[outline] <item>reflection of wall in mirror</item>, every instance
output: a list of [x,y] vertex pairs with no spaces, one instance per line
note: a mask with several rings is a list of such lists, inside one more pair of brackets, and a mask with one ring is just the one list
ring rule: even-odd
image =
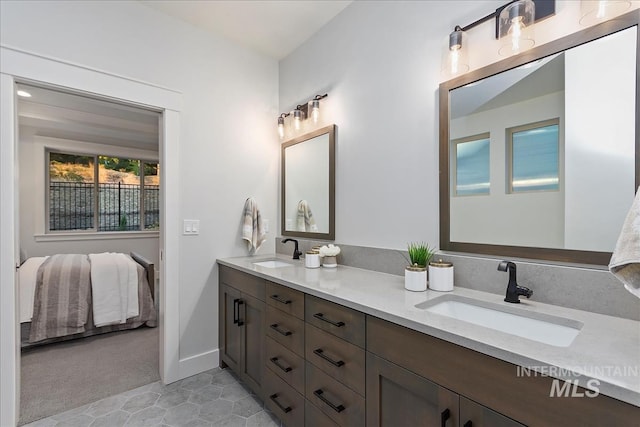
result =
[[286,170],[285,230],[290,231],[311,231],[298,229],[298,203],[302,200],[306,200],[314,218],[319,233],[329,233],[329,134],[325,134],[306,141],[285,148],[286,156],[285,166]]
[[[635,189],[635,124],[636,28],[632,28],[566,51],[563,56],[565,73],[560,86],[563,90],[516,103],[500,102],[500,98],[519,85],[507,78],[503,95],[496,91],[484,105],[474,106],[468,114],[455,118],[454,111],[460,111],[453,103],[462,97],[456,93],[467,88],[456,89],[452,93],[452,118],[450,124],[451,139],[487,132],[491,132],[491,196],[451,197],[451,241],[601,251],[612,252],[624,218],[632,202]],[[548,119],[560,118],[560,191],[506,194],[507,159],[505,153],[505,128]],[[523,74],[517,69],[487,79],[503,78],[511,72]],[[525,87],[534,78],[533,73],[522,80]],[[473,87],[476,92],[485,82]]]
[[635,107],[636,51],[637,29],[634,27],[569,50],[566,54],[566,74],[572,78],[566,78],[566,157],[571,160],[566,167],[566,214],[565,247],[569,249],[612,251],[635,193]]
[[515,126],[556,118],[560,119],[559,145],[561,154],[564,140],[562,131],[564,118],[563,91],[534,98],[526,101],[481,111],[461,118],[451,120],[451,140],[485,132],[490,132],[490,195],[451,197],[451,218],[450,229],[451,241],[459,242],[482,243],[538,247],[538,246],[562,248],[564,243],[564,199],[563,186],[560,184],[560,191],[550,191],[515,194],[507,194],[506,129]]

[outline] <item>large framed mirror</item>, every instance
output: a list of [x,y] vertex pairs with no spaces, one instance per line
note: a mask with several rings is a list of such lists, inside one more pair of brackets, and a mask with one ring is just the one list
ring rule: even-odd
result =
[[283,236],[291,236],[331,240],[335,240],[335,148],[336,126],[330,125],[283,143],[281,154],[281,231]]
[[440,250],[586,264],[607,265],[640,181],[640,129],[639,120],[640,79],[638,70],[640,9],[622,16],[443,83],[440,88]]

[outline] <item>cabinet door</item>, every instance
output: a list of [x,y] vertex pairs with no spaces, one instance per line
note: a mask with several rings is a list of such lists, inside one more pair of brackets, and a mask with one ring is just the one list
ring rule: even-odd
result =
[[460,427],[524,427],[524,425],[515,421],[484,406],[470,400],[464,397],[460,396]]
[[241,294],[240,315],[240,322],[242,326],[243,333],[242,338],[242,364],[239,372],[242,380],[259,396],[263,399],[262,392],[262,388],[264,369],[265,364],[264,360],[265,342],[265,304],[264,302],[243,293]]
[[392,363],[378,357],[371,353],[367,353],[367,426],[402,427],[435,426],[458,427],[459,396],[455,393]]
[[242,354],[242,325],[238,325],[239,307],[239,303],[241,296],[239,291],[227,285],[220,284],[219,301],[220,319],[219,332],[220,348],[222,361],[234,371],[239,372]]

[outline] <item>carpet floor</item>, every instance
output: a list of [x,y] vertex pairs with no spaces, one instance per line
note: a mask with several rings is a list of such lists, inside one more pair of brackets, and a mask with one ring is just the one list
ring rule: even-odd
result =
[[117,332],[55,344],[51,344],[23,351],[21,358],[21,380],[20,425],[69,410],[159,380],[159,328],[142,327],[134,330]]

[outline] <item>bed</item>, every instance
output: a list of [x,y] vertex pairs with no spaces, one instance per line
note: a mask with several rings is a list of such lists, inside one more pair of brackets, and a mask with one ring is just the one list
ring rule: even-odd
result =
[[47,257],[32,257],[22,263],[19,269],[19,280],[21,343],[23,349],[34,346],[111,332],[137,328],[141,326],[156,327],[158,315],[155,294],[155,275],[153,263],[136,253],[124,254],[106,254],[60,254]]

